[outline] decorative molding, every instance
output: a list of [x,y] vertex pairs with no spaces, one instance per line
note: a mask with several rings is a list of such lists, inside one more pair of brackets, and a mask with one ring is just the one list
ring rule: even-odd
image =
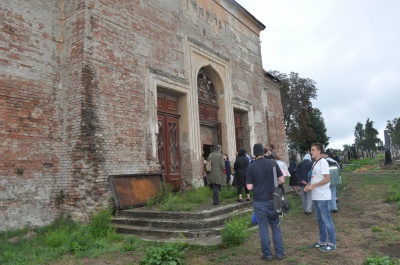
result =
[[162,70],[157,69],[150,67],[150,73],[152,73],[158,76],[161,76],[175,81],[183,84],[188,85],[190,84],[188,80],[185,79],[171,74]]
[[236,96],[232,98],[232,102],[237,104],[238,105],[250,107],[251,105],[251,104],[248,100],[241,98],[237,96]]
[[206,45],[202,42],[192,37],[188,36],[187,37],[188,41],[194,44],[211,53],[222,59],[227,62],[231,61],[230,60],[227,56],[215,51],[215,50],[210,47]]

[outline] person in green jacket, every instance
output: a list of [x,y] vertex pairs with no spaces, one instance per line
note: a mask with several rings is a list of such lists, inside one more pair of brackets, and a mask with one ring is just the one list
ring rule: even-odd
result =
[[221,189],[221,187],[226,185],[226,176],[224,172],[225,166],[225,164],[223,156],[221,152],[221,147],[220,145],[216,145],[214,151],[209,156],[208,160],[212,161],[211,162],[211,171],[207,173],[207,184],[208,184],[212,187],[213,193],[213,205],[219,205],[219,198],[218,194]]

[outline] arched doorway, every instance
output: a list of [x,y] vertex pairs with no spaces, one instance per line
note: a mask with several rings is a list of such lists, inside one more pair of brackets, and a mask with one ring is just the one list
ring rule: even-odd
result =
[[219,120],[219,110],[218,93],[211,75],[207,72],[205,68],[201,68],[197,76],[197,89],[198,97],[199,115],[200,131],[201,139],[203,150],[203,156],[205,160],[213,150],[214,146],[218,144],[222,145],[221,124]]

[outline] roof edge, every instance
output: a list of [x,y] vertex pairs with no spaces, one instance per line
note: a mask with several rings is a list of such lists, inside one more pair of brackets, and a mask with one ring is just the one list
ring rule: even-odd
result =
[[256,22],[262,29],[263,30],[267,27],[261,22],[253,15],[247,10],[237,2],[234,0],[230,0],[241,9]]

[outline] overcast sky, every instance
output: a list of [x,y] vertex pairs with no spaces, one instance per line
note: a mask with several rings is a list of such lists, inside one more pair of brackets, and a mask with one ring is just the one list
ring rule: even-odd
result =
[[374,126],[379,132],[379,137],[384,141],[383,132],[386,126],[386,122],[400,116],[400,1],[395,0],[235,0],[267,27],[261,34],[261,43],[263,66],[266,71],[275,70],[284,73],[296,72],[303,78],[310,78],[316,82],[318,99],[313,102],[313,106],[319,108],[322,112],[330,141],[329,148],[342,148],[343,144],[352,144],[354,140],[354,129],[358,121],[365,125],[368,118],[374,122]]

